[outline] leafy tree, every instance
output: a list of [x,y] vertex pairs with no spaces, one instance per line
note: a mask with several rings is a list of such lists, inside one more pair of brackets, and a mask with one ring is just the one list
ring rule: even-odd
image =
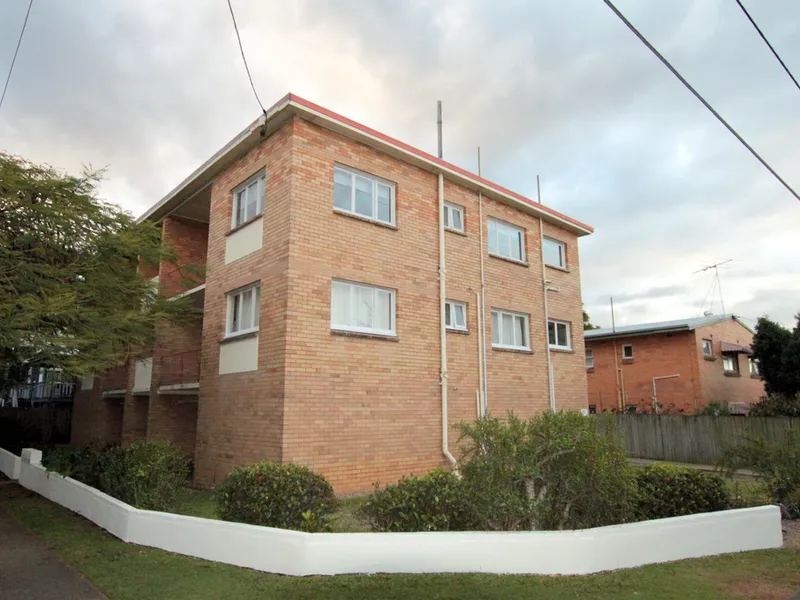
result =
[[590,317],[587,312],[583,309],[583,329],[586,330],[598,329],[601,327],[593,325],[590,321]]
[[[138,273],[138,264],[157,265],[162,261],[175,262],[175,252],[162,246],[159,226],[151,222],[137,222],[117,206],[96,198],[96,188],[102,173],[86,170],[79,176],[64,174],[48,166],[40,166],[18,157],[0,153],[0,320],[0,387],[10,381],[8,374],[27,362],[59,367],[68,375],[81,376],[122,364],[151,346],[154,340],[155,324],[165,319],[178,320],[195,318],[187,302],[167,302],[149,280]],[[195,274],[197,270],[185,269],[187,277]]]
[[792,332],[764,316],[758,320],[753,341],[753,358],[759,362],[760,371],[764,380],[768,398],[759,403],[750,414],[761,416],[795,416],[800,414],[800,315],[797,315],[798,324]]

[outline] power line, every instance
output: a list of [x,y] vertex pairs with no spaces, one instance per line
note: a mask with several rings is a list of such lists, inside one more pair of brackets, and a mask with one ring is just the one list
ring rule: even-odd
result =
[[610,0],[602,0],[639,39],[679,80],[728,130],[799,202],[800,196],[742,137],[688,82],[671,64],[633,25],[614,5]]
[[267,114],[256,90],[246,58],[236,20],[233,8],[230,0],[226,0],[228,5],[239,46],[242,58],[253,93],[261,109],[265,116]]
[[15,63],[21,44],[33,3],[33,0],[30,1],[25,17],[14,54],[5,83],[2,95],[0,98],[0,107],[1,109],[6,94]]
[[735,0],[747,18],[756,30],[762,39],[769,48],[772,53],[779,62],[787,74],[791,79],[797,88],[800,90],[800,84],[791,72],[767,38],[751,16],[741,1],[742,0]]

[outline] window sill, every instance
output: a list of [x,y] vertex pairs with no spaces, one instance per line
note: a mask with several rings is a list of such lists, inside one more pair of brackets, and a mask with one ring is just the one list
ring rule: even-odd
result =
[[229,236],[244,228],[253,223],[263,218],[263,213],[262,213],[230,229],[225,235]]
[[587,369],[586,367],[586,372],[589,373],[593,373],[595,372],[595,368],[593,367],[588,367]]
[[569,354],[574,354],[574,350],[569,348],[554,347],[550,346],[549,348],[550,352],[553,352]]
[[704,355],[703,357],[705,361],[710,361],[712,362],[717,360],[715,356],[708,356]]
[[259,334],[258,330],[241,333],[227,334],[220,339],[219,343],[222,344],[244,339],[255,337]]
[[741,377],[741,374],[736,372],[726,371],[723,372],[724,376],[729,377],[734,377],[738,378]]
[[622,361],[623,364],[632,364],[635,362],[634,358],[623,358]]
[[370,339],[392,342],[399,342],[399,338],[395,335],[387,335],[370,333],[356,332],[343,330],[331,329],[331,335],[336,336]]
[[546,268],[552,269],[566,273],[570,273],[570,270],[567,268],[554,265],[547,264],[545,263]]
[[446,328],[447,333],[459,334],[464,335],[468,335],[469,331],[465,329]]
[[750,376],[751,379],[762,380],[764,376],[752,374]]
[[464,231],[459,230],[446,227],[445,226],[445,231],[459,235],[465,237],[467,237],[467,233]]
[[333,213],[341,216],[346,217],[381,227],[396,231],[398,229],[396,225],[383,222],[346,211],[333,207]]
[[513,353],[522,354],[534,354],[533,350],[529,349],[522,349],[508,348],[492,346],[493,351]]
[[511,258],[506,257],[496,254],[489,252],[489,257],[508,262],[525,267],[529,267],[529,264],[527,262],[518,260]]

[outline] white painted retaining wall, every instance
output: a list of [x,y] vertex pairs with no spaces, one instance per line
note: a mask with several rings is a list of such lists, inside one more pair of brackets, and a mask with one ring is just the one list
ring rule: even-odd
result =
[[19,479],[21,458],[9,452],[2,448],[0,448],[0,471],[10,479],[14,480]]
[[[459,532],[421,533],[311,534],[137,509],[74,480],[47,471],[39,464],[40,452],[25,450],[19,469],[20,484],[85,517],[122,540],[208,560],[284,575],[327,575],[353,573],[444,573],[467,572],[530,574],[583,574],[716,554],[781,547],[782,535],[779,508],[772,506],[733,510],[577,531],[547,532]],[[6,457],[0,453],[0,465],[6,470]]]

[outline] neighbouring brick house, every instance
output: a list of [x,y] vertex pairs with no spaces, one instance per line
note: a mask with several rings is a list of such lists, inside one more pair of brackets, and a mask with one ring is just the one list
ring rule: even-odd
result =
[[[185,291],[173,267],[147,271],[167,293],[187,294],[203,307],[202,324],[191,330],[165,326],[151,356],[84,383],[75,403],[74,442],[132,440],[143,437],[172,439],[195,457],[195,479],[200,486],[216,485],[236,465],[262,460],[299,462],[322,472],[340,493],[367,491],[376,480],[386,484],[412,472],[420,474],[448,462],[445,452],[456,453],[455,425],[486,410],[501,416],[512,409],[524,417],[550,408],[584,409],[586,396],[578,240],[592,228],[435,157],[290,94],[239,135],[141,217],[162,222],[164,241],[175,247],[185,263],[207,266],[204,284]],[[440,251],[445,257],[444,283],[440,282]],[[480,303],[483,271],[486,302]]]
[[764,394],[764,387],[755,362],[750,358],[753,331],[733,315],[717,315],[656,323],[622,326],[612,329],[585,330],[585,351],[590,410],[599,412],[633,407],[642,412],[653,412],[654,378],[655,378],[658,412],[679,412],[691,414],[710,402],[725,404],[757,402]]

